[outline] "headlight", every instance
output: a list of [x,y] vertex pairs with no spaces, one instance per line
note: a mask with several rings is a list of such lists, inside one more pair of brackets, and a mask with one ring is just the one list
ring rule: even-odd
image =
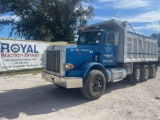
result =
[[74,68],[74,65],[70,63],[65,63],[64,66],[64,70],[70,70]]

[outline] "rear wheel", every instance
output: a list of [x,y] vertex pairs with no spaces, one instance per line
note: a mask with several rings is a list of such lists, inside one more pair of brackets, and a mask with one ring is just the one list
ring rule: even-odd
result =
[[94,100],[100,98],[104,92],[106,85],[106,80],[104,75],[101,71],[97,70],[92,70],[92,72],[91,70],[85,79],[84,77],[83,83],[83,87],[81,89],[81,93],[87,98],[91,100]]
[[156,77],[156,65],[154,64],[153,63],[150,67],[150,77],[151,79]]
[[131,83],[136,84],[140,82],[141,78],[141,69],[140,65],[135,65],[133,70],[133,74],[131,75],[129,75],[129,77],[131,81]]
[[141,77],[142,75],[141,81],[144,82],[148,80],[149,79],[150,71],[148,65],[143,65],[141,71]]

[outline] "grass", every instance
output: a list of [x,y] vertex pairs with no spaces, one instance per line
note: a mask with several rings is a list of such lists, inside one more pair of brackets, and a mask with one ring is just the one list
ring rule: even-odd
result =
[[26,69],[24,70],[18,70],[10,71],[0,72],[0,76],[11,76],[25,74],[37,74],[45,70],[43,69],[31,69],[33,70],[28,69],[30,70]]

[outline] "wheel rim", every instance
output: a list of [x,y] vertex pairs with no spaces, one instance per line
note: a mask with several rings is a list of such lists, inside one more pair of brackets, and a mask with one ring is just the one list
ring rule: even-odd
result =
[[140,69],[138,67],[136,70],[136,79],[140,79]]
[[97,78],[93,79],[92,85],[92,89],[94,92],[98,92],[102,90],[103,86],[103,85],[102,81],[100,77],[95,77]]
[[149,75],[149,71],[147,67],[144,72],[146,72],[144,74],[146,79],[147,79]]

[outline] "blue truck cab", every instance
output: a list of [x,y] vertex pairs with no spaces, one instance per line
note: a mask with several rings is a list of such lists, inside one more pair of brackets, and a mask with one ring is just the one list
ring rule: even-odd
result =
[[[156,65],[152,59],[151,64],[144,64],[144,61],[136,62],[136,64],[132,61],[127,62],[126,59],[129,60],[128,58],[131,53],[128,52],[130,49],[125,47],[126,25],[124,22],[120,22],[116,20],[111,20],[106,22],[93,25],[80,29],[77,45],[69,45],[65,46],[61,45],[50,46],[46,53],[46,70],[42,74],[42,76],[45,80],[53,82],[55,85],[67,88],[80,88],[83,95],[87,98],[93,100],[98,99],[103,93],[106,87],[106,82],[116,82],[124,79],[128,75],[133,83],[137,83],[141,80],[148,79],[150,75],[155,78],[156,69]],[[152,71],[152,76],[148,71]],[[144,71],[146,76],[141,73]]]
[[112,32],[107,32],[104,30],[102,31],[95,31],[83,32],[79,34],[79,39],[78,37],[77,45],[73,46],[67,46],[66,48],[66,52],[67,56],[66,59],[66,63],[72,63],[74,66],[73,70],[70,70],[66,71],[66,76],[70,77],[74,76],[81,77],[85,77],[88,71],[82,70],[87,64],[91,66],[94,66],[94,64],[100,65],[104,67],[111,66],[115,66],[116,64],[116,53],[115,36],[119,34]]

